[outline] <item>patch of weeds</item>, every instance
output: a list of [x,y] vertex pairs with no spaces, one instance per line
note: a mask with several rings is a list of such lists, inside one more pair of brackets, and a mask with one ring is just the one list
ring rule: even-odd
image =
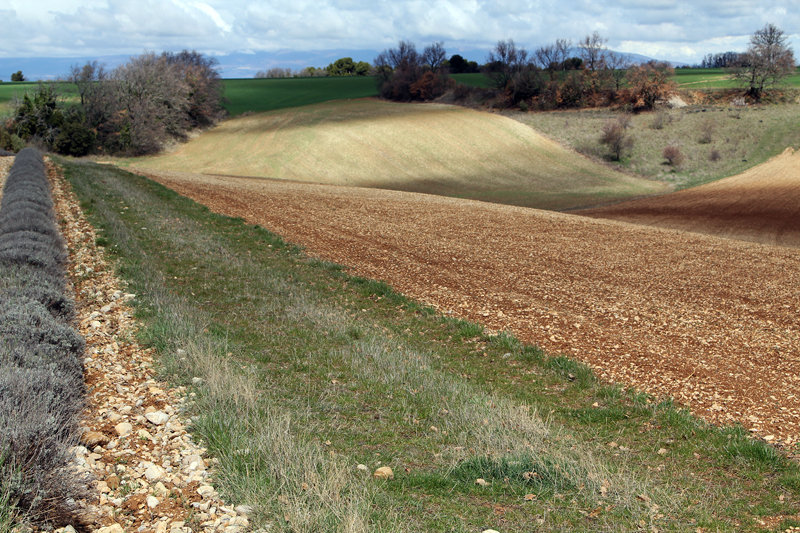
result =
[[99,247],[107,247],[109,244],[109,240],[105,237],[101,236],[97,236],[95,240],[95,245]]
[[490,337],[489,342],[490,345],[500,350],[504,350],[510,352],[519,352],[522,345],[518,339],[512,335],[506,332],[501,332],[494,336]]
[[448,317],[445,322],[453,326],[461,339],[471,339],[483,336],[484,332],[483,327],[479,324],[456,318]]
[[606,385],[601,387],[600,387],[597,393],[598,398],[608,401],[617,401],[621,399],[623,395],[623,392],[620,386],[616,385]]
[[800,528],[800,519],[791,518],[793,519],[789,519],[783,520],[780,524],[776,529],[776,531],[785,531],[791,528]]
[[547,356],[545,352],[540,347],[532,345],[524,345],[516,357],[520,362],[540,364]]
[[577,409],[573,410],[574,416],[579,420],[586,423],[601,424],[622,420],[629,418],[628,411],[625,407],[618,405],[613,406],[593,408],[595,407]]
[[725,448],[725,452],[734,459],[745,462],[753,466],[765,469],[772,469],[782,467],[783,460],[775,448],[761,441],[752,439],[746,436],[734,436],[729,444]]
[[781,477],[779,483],[784,487],[794,492],[800,493],[800,474],[796,473],[788,474]]
[[345,333],[350,339],[354,340],[358,340],[362,339],[365,335],[364,331],[360,327],[353,325],[347,327]]
[[496,458],[485,456],[472,457],[461,462],[452,471],[450,475],[459,481],[473,485],[477,479],[481,478],[488,482],[507,483],[517,486],[522,490],[534,489],[538,492],[546,491],[555,492],[576,488],[574,473],[571,465],[545,457],[535,458],[529,455],[520,456],[507,456]]
[[579,362],[564,356],[556,356],[548,359],[546,363],[547,368],[555,371],[559,374],[578,385],[581,388],[586,388],[595,383],[596,379],[591,369],[587,366]]

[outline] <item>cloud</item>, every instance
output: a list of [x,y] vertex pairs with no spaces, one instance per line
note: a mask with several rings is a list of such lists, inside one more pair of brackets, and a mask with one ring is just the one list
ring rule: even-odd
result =
[[[434,41],[443,41],[446,46],[489,50],[498,40],[512,38],[520,45],[532,49],[562,37],[576,41],[595,30],[609,39],[609,48],[653,54],[665,59],[696,61],[705,53],[723,51],[722,46],[743,50],[751,33],[769,21],[794,32],[800,25],[800,10],[795,9],[795,0],[699,0],[695,1],[649,0],[397,0],[390,2],[359,0],[264,0],[257,2],[238,0],[49,0],[36,1],[7,0],[1,13],[4,28],[0,36],[0,48],[7,57],[112,55],[138,53],[144,50],[173,50],[188,48],[205,52],[228,53],[248,51],[351,49],[383,49],[407,38],[421,47]],[[792,44],[800,44],[800,34],[790,34]]]

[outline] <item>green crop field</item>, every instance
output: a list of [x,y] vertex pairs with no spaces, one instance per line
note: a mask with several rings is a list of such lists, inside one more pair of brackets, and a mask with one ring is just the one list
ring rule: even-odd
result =
[[377,96],[376,80],[372,77],[328,77],[324,78],[248,79],[223,79],[225,100],[224,107],[232,117],[247,112],[262,112],[301,106],[333,100],[359,98]]
[[[41,82],[6,82],[0,84],[0,118],[10,115],[13,111],[15,100],[21,98],[27,93],[34,92]],[[48,82],[54,86],[57,93],[67,102],[72,102],[76,101],[77,95],[77,89],[74,84],[61,82]]]
[[[717,69],[676,69],[674,79],[679,88],[684,89],[717,89],[736,88],[742,86],[737,81],[732,79],[729,73],[724,69],[721,68]],[[792,87],[800,87],[800,70],[798,70],[786,80],[785,85]]]

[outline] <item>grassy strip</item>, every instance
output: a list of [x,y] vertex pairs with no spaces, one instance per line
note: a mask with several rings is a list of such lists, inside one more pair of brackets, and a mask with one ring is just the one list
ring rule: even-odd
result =
[[[230,502],[254,505],[253,522],[288,531],[471,531],[489,526],[501,530],[634,530],[639,528],[741,530],[766,522],[790,524],[800,498],[800,469],[769,446],[750,440],[742,429],[711,427],[664,402],[597,382],[588,369],[566,358],[549,356],[506,335],[489,336],[474,324],[446,318],[395,293],[379,282],[350,277],[337,266],[312,260],[263,229],[218,215],[145,179],[105,166],[64,162],[67,176],[138,298],[144,339],[159,350],[165,376],[194,388],[193,429],[219,460],[218,488]],[[395,479],[376,482],[368,474],[382,464],[393,467]]]

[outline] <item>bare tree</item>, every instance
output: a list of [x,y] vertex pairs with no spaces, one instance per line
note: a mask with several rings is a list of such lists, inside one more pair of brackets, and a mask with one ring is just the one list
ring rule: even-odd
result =
[[88,94],[98,88],[99,83],[107,78],[107,74],[103,65],[95,61],[87,62],[84,66],[74,65],[71,66],[68,80],[77,86],[80,99],[81,105],[85,105]]
[[190,127],[204,127],[214,123],[223,115],[223,109],[221,104],[223,87],[219,73],[217,69],[218,61],[214,58],[205,56],[195,51],[184,50],[178,53],[163,53],[162,56],[170,66],[177,70],[178,74],[187,87],[189,104],[187,112]]
[[603,68],[605,64],[606,54],[606,45],[608,39],[601,37],[599,33],[596,31],[588,35],[577,44],[581,51],[581,56],[586,66],[590,71],[594,71]]
[[749,49],[741,56],[739,65],[732,70],[734,77],[748,87],[748,94],[755,99],[760,99],[765,89],[776,85],[788,76],[795,68],[795,60],[793,52],[789,46],[784,32],[773,24],[766,24],[762,29],[758,30],[751,36]]
[[507,41],[499,41],[489,55],[487,63],[487,75],[494,80],[496,87],[500,88],[504,88],[515,74],[520,72],[529,65],[528,56],[528,52],[523,48],[518,48],[511,38]]
[[179,67],[169,62],[165,56],[158,56],[151,52],[133,58],[113,72],[111,83],[117,112],[114,119],[121,134],[120,144],[122,149],[135,154],[142,154],[158,151],[164,142],[170,137],[182,138],[189,126],[188,111],[190,106],[189,95],[190,89]]
[[617,53],[611,52],[606,54],[605,65],[609,72],[610,77],[613,81],[615,90],[619,91],[624,83],[628,69],[630,69],[632,65],[625,55]]
[[422,62],[429,67],[432,71],[437,72],[441,70],[444,62],[446,59],[446,52],[441,42],[435,42],[424,49],[422,56]]
[[557,39],[554,43],[540,47],[534,53],[535,64],[540,68],[548,71],[552,80],[557,70],[566,70],[566,64],[572,45],[571,41],[566,39]]

